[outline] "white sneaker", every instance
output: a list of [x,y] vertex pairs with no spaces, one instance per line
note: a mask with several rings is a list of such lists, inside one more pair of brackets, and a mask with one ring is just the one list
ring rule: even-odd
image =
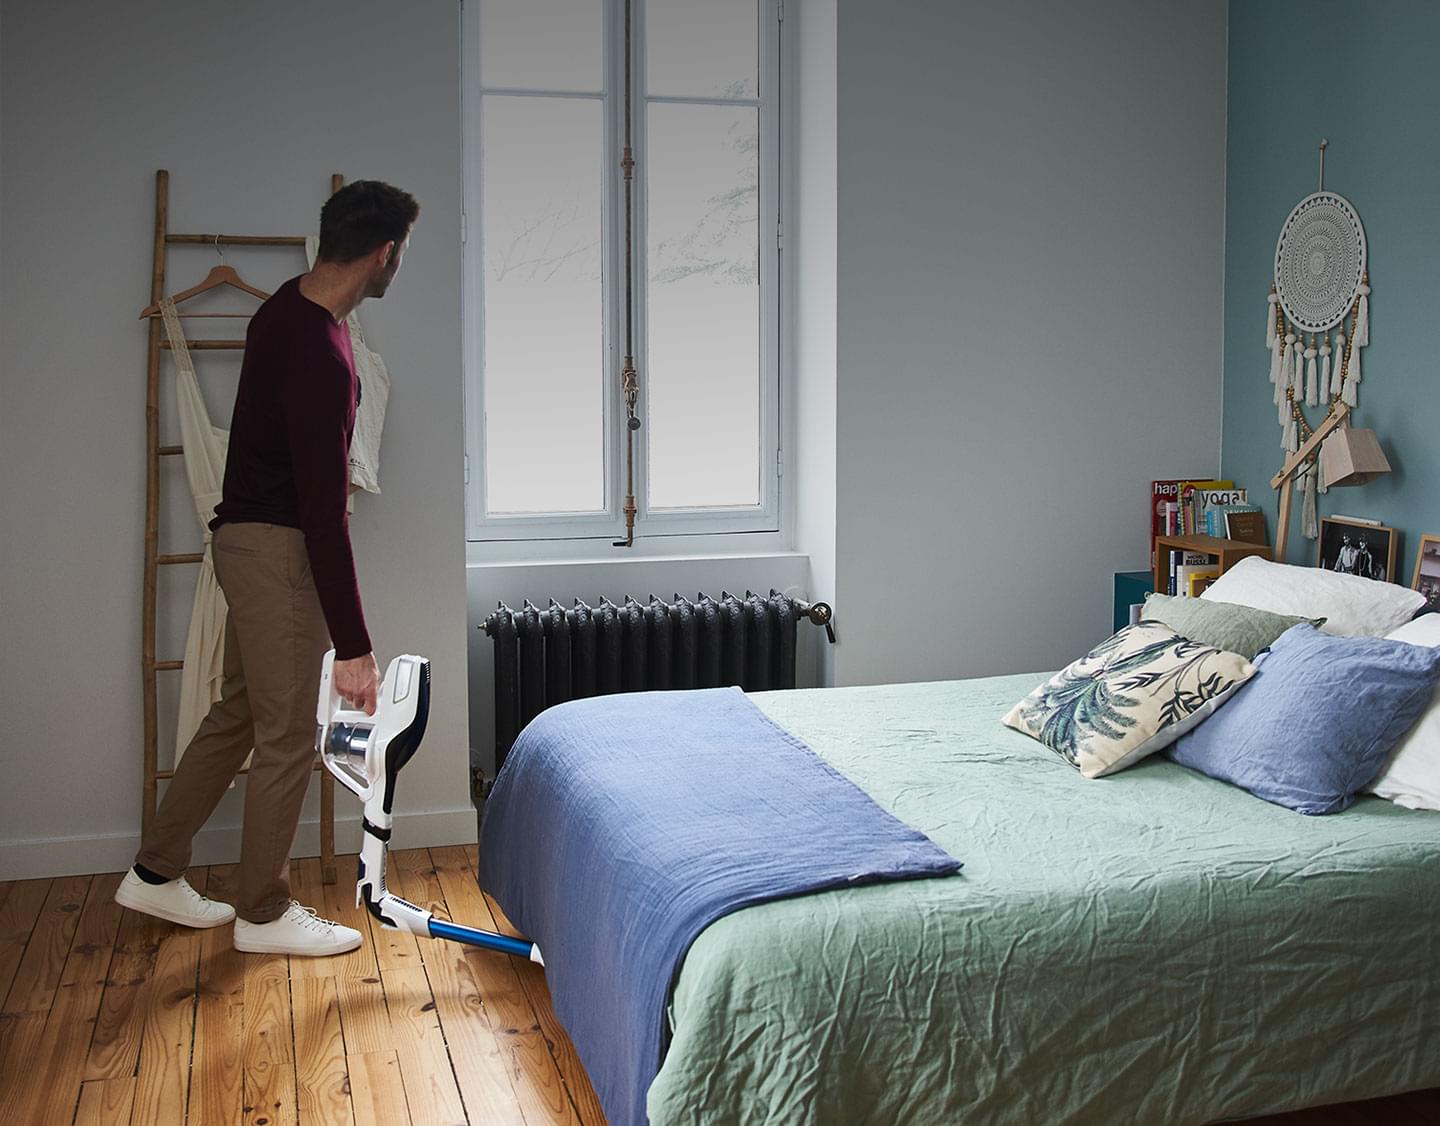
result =
[[363,940],[360,932],[333,921],[320,918],[314,910],[292,900],[283,915],[272,921],[259,924],[236,918],[234,934],[234,946],[238,951],[306,956],[323,956],[339,954],[358,948]]
[[115,902],[127,908],[182,925],[197,928],[210,928],[220,926],[235,918],[235,911],[230,905],[206,898],[192,888],[183,877],[158,885],[152,885],[141,879],[132,868],[128,871],[115,892]]

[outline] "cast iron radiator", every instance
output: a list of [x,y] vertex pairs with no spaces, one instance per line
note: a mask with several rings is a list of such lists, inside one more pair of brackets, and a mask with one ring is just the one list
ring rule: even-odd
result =
[[644,605],[628,595],[620,606],[603,597],[594,608],[577,599],[568,610],[553,600],[542,610],[527,599],[518,611],[501,603],[481,626],[494,642],[495,765],[497,773],[520,731],[546,707],[569,700],[610,693],[739,685],[745,692],[795,687],[797,624],[802,617],[826,628],[832,640],[831,609],[826,603],[808,603],[771,591],[767,597],[748,592],[743,599],[724,591],[718,601],[702,594],[693,602],[676,594],[671,603],[651,597]]

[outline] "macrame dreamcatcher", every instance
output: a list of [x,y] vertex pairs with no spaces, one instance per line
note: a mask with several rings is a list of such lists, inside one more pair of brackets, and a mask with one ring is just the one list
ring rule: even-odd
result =
[[[1270,354],[1269,376],[1282,433],[1281,445],[1287,455],[1296,454],[1316,430],[1306,420],[1304,407],[1326,405],[1326,419],[1355,407],[1362,375],[1361,352],[1369,343],[1369,283],[1365,232],[1354,206],[1341,195],[1323,190],[1325,140],[1320,143],[1320,190],[1300,200],[1286,219],[1277,242],[1266,329],[1266,347]],[[1294,476],[1303,489],[1302,534],[1309,539],[1317,539],[1316,490],[1325,491],[1319,472],[1318,445]]]

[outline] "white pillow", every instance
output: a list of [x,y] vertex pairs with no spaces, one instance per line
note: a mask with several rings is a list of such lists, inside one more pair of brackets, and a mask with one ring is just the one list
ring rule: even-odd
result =
[[1327,619],[1321,630],[1334,635],[1381,637],[1410,620],[1426,601],[1422,593],[1394,584],[1317,568],[1276,563],[1252,555],[1239,561],[1205,589],[1201,598],[1238,604],[1275,613]]
[[[1416,724],[1392,752],[1380,774],[1365,790],[1411,809],[1440,810],[1440,690]],[[1388,639],[1419,645],[1440,646],[1440,613],[1430,613],[1411,621],[1387,634]]]

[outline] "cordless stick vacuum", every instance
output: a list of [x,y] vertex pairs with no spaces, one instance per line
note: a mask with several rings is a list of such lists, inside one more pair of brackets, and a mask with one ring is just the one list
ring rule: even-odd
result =
[[424,657],[404,654],[391,660],[378,691],[375,715],[347,708],[334,686],[333,671],[335,652],[332,648],[324,657],[318,698],[316,746],[328,771],[363,802],[363,842],[357,873],[356,906],[364,905],[384,927],[432,938],[446,939],[525,958],[544,965],[539,948],[532,942],[449,922],[387,890],[385,872],[392,821],[392,806],[398,774],[419,747],[427,723],[431,683],[430,662]]

